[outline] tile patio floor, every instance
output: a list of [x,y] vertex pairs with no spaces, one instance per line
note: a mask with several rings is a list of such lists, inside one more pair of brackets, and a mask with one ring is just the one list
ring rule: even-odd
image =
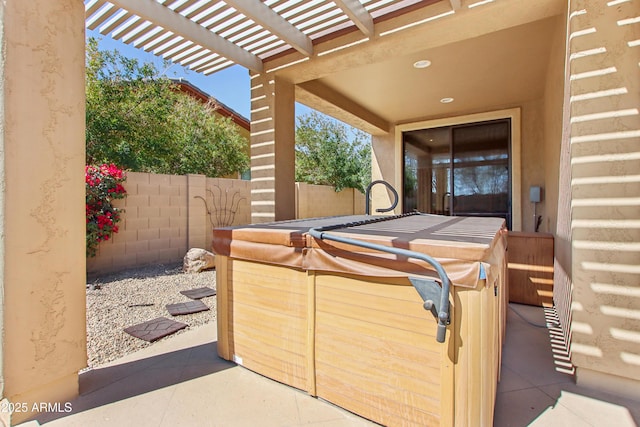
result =
[[[73,411],[68,414],[43,416],[36,420],[21,424],[22,427],[47,426],[80,426],[84,427],[117,426],[155,427],[200,426],[240,427],[247,426],[306,426],[351,427],[376,425],[353,414],[218,358],[216,354],[216,325],[208,324],[142,350],[103,367],[83,373],[80,378],[81,396],[72,402]],[[508,313],[507,336],[503,354],[502,377],[498,390],[494,427],[542,426],[601,426],[631,427],[640,424],[640,402],[628,400],[605,393],[576,386],[571,375],[557,371],[569,368],[560,353],[552,353],[552,338],[556,347],[557,330],[532,325],[544,325],[550,313],[540,308],[511,304]]]

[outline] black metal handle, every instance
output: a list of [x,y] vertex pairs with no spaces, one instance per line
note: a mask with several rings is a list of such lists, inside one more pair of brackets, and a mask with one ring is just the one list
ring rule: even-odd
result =
[[391,211],[395,209],[398,203],[399,199],[398,193],[391,184],[386,181],[382,180],[375,180],[368,185],[365,192],[365,211],[367,215],[371,215],[370,208],[370,192],[373,186],[377,184],[382,184],[386,186],[390,190],[394,196],[395,200],[389,208],[382,208],[376,209],[376,212],[382,213]]

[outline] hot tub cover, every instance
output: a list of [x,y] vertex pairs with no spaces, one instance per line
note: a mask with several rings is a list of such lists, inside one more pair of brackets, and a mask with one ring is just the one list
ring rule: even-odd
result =
[[220,255],[252,261],[264,262],[307,270],[382,277],[428,276],[438,278],[431,266],[421,261],[332,241],[319,241],[308,234],[309,229],[320,227],[328,228],[328,233],[381,245],[406,249],[431,256],[441,263],[454,286],[477,287],[483,271],[490,284],[500,273],[506,245],[505,221],[501,218],[457,217],[422,214],[411,214],[398,216],[341,216],[277,222],[236,227],[214,229],[213,251]]

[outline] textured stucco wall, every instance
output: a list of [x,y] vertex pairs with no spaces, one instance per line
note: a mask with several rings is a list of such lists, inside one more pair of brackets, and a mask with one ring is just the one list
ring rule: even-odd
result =
[[560,168],[560,157],[563,123],[564,78],[566,49],[566,13],[556,18],[557,23],[555,29],[547,71],[544,102],[544,155],[543,159],[544,169],[544,187],[545,205],[543,221],[541,227],[541,231],[556,233],[559,188],[558,187]]
[[[400,199],[397,208],[389,214],[397,214],[402,212],[402,170],[401,172],[403,159],[401,150],[396,145],[396,130],[392,129],[388,134],[380,135],[372,135],[371,139],[372,161],[372,181],[378,180],[382,180],[386,181],[394,187],[398,192]],[[375,210],[380,208],[384,209],[389,207],[393,202],[393,196],[384,185],[375,185],[371,191],[371,212],[375,212]]]
[[[564,343],[570,343],[571,304],[571,216],[571,182],[569,136],[569,129],[570,83],[567,64],[569,56],[567,52],[567,13],[562,16],[563,22],[561,30],[564,34],[559,34],[552,50],[551,63],[555,62],[559,64],[548,72],[546,90],[547,95],[546,106],[547,137],[545,147],[549,166],[545,167],[548,206],[550,216],[556,214],[550,229],[555,235],[554,242],[554,287],[553,298],[560,322],[562,326]],[[550,165],[557,159],[558,164],[556,168]],[[561,123],[556,122],[558,117],[562,118]],[[556,133],[561,134],[556,141]],[[560,104],[559,111],[555,104]]]
[[536,203],[535,214],[543,217],[543,222],[540,227],[539,231],[543,232],[547,231],[546,221],[547,217],[547,198],[545,180],[545,150],[540,148],[545,146],[545,121],[544,98],[521,103],[521,123],[522,129],[521,152],[521,184],[520,193],[522,212],[521,220],[523,225],[520,231],[531,232],[535,230],[534,217],[534,206],[530,199],[530,186],[543,186],[543,197],[541,203]]
[[[4,362],[5,396],[16,403],[67,401],[78,393],[77,371],[86,365],[85,302],[84,220],[84,10],[82,2],[75,0],[3,1],[4,14],[2,24],[4,42],[1,68],[4,72],[2,101],[5,113],[2,125],[4,149],[4,222],[2,231],[4,243]],[[14,414],[13,421],[19,421],[25,414]]]
[[[4,335],[4,302],[5,242],[4,236],[5,222],[4,218],[5,206],[5,183],[6,179],[5,174],[5,113],[4,102],[0,102],[0,337]],[[4,340],[0,338],[0,399],[4,398]],[[4,52],[5,41],[4,30],[5,5],[0,3],[0,52]],[[6,61],[0,58],[0,99],[4,100],[6,83],[5,80],[5,67]],[[0,421],[9,424],[10,420],[10,414],[0,414]]]
[[[553,286],[553,302],[556,308],[561,325],[565,344],[569,343],[571,339],[571,179],[571,156],[569,144],[569,127],[570,83],[568,70],[567,35],[567,13],[562,16],[564,23],[559,30],[552,50],[551,63],[557,62],[556,71],[548,71],[546,90],[547,137],[545,146],[547,159],[551,158],[549,162],[558,161],[557,168],[546,166],[545,171],[547,186],[547,206],[555,205],[550,214],[556,213],[552,220],[550,230],[554,235]],[[563,118],[558,123],[558,118]]]
[[640,35],[640,26],[637,21],[640,14],[640,2],[605,2],[593,0],[572,0],[569,21],[570,86],[571,218],[572,277],[573,282],[572,325],[572,359],[577,368],[577,382],[640,397],[640,253],[638,243],[640,239],[640,189],[638,148],[640,143],[640,80],[639,76],[640,50],[637,45]]

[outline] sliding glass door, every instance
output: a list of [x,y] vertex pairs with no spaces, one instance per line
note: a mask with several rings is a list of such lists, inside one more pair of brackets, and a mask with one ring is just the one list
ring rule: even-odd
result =
[[496,216],[505,218],[509,227],[511,226],[511,174],[510,161],[511,125],[508,119],[403,132],[404,160],[404,212],[416,211],[444,215],[483,216]]

